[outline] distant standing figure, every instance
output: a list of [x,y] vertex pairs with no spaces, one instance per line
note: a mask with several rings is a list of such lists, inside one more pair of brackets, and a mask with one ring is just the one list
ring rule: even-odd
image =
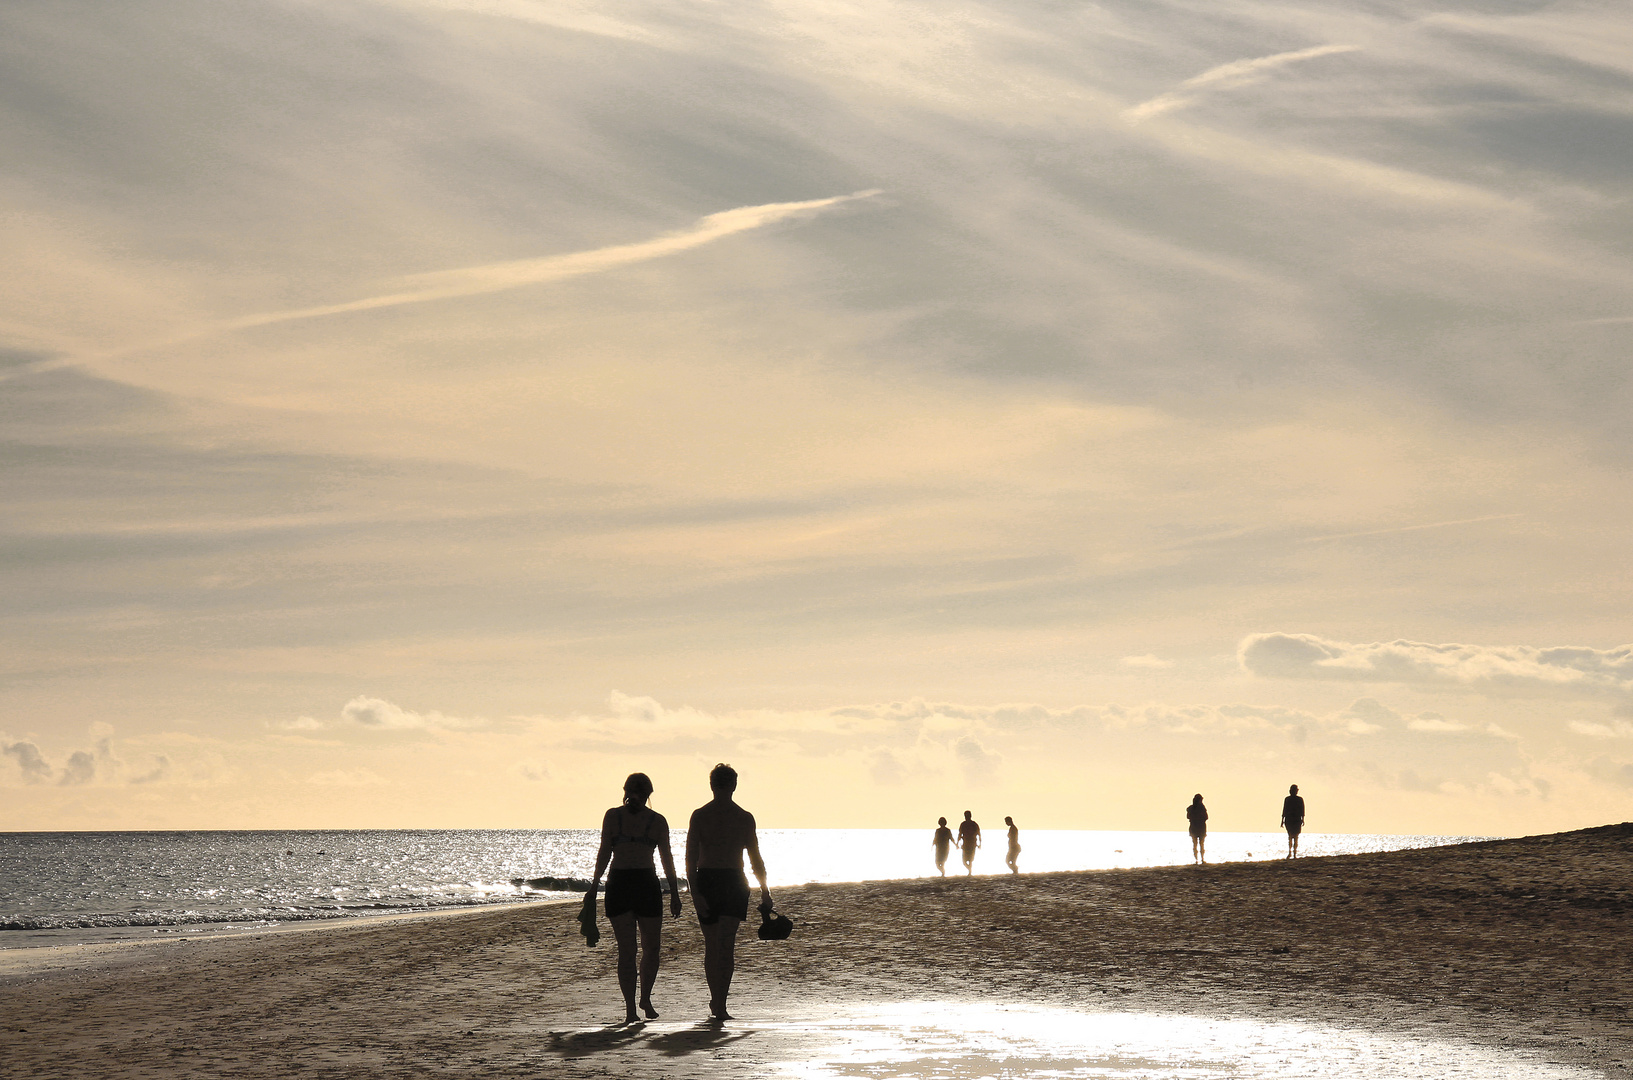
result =
[[935,853],[935,864],[942,877],[946,877],[945,865],[953,838],[953,832],[948,828],[946,817],[940,817],[932,841]]
[[755,817],[732,800],[739,774],[729,765],[718,763],[708,776],[713,799],[691,814],[686,849],[687,878],[704,938],[704,971],[710,994],[710,1014],[718,1020],[728,1020],[727,1001],[735,966],[735,941],[741,923],[747,916],[750,893],[742,865],[745,852],[760,886],[762,912],[772,910],[766,871],[758,846]]
[[982,845],[980,825],[973,820],[972,811],[966,810],[958,831],[962,858],[968,876],[972,874],[975,851]]
[[667,878],[672,916],[679,917],[681,907],[666,818],[647,805],[654,786],[645,773],[632,773],[625,781],[623,803],[605,812],[593,879],[589,891],[591,903],[606,870],[607,882],[604,897],[605,912],[614,932],[618,949],[617,976],[626,1006],[625,1024],[637,1022],[636,984],[637,980],[636,939],[640,939],[639,1004],[648,1019],[660,1016],[651,1003],[651,993],[659,966],[662,919],[662,897],[653,861],[654,852],[658,852]]
[[1203,803],[1203,796],[1199,793],[1193,796],[1192,802],[1186,809],[1186,814],[1189,824],[1189,834],[1192,840],[1193,858],[1197,863],[1205,863],[1205,840],[1207,829],[1208,812]]
[[1288,796],[1284,800],[1281,822],[1288,835],[1288,851],[1287,858],[1291,859],[1297,856],[1299,839],[1305,816],[1305,802],[1298,793],[1298,784],[1290,785]]
[[1006,856],[1006,862],[1013,874],[1018,874],[1018,857],[1021,851],[1021,846],[1018,839],[1019,831],[1011,816],[1006,816],[1004,820],[1008,828],[1008,848]]

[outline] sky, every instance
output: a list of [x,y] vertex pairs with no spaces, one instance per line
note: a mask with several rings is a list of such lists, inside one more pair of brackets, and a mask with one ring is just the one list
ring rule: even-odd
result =
[[0,11],[0,830],[594,826],[631,770],[652,775],[657,809],[684,821],[716,760],[741,770],[740,799],[766,827],[926,827],[966,810],[1031,829],[1180,829],[1191,794],[1205,793],[1216,831],[1274,831],[1287,784],[1301,784],[1312,831],[1516,836],[1633,818],[1633,578],[1626,572],[1633,456],[1633,24],[1619,0],[1105,0],[661,0],[157,0],[139,5],[27,0]]

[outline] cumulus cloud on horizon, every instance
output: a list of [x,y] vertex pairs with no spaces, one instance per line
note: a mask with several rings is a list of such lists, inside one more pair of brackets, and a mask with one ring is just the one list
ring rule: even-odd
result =
[[[436,711],[421,713],[407,710],[385,699],[360,695],[347,702],[341,711],[342,719],[367,729],[390,731],[433,730],[456,730],[477,728],[487,726],[483,721],[448,716]],[[288,726],[300,730],[310,729],[301,722],[310,718],[303,717]]]
[[1394,683],[1430,689],[1460,689],[1498,695],[1633,699],[1633,644],[1607,650],[1579,647],[1486,646],[1450,643],[1438,644],[1400,640],[1359,644],[1327,640],[1315,635],[1274,632],[1250,635],[1239,644],[1238,657],[1243,670],[1265,678]]

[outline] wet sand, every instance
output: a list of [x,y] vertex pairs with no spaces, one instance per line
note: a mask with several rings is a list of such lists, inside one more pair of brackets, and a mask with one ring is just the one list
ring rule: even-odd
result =
[[[1213,866],[811,886],[781,890],[777,900],[798,926],[789,942],[741,941],[731,1023],[708,1024],[696,921],[666,922],[665,963],[654,998],[664,1017],[632,1028],[607,1026],[622,1015],[609,934],[592,950],[578,938],[574,904],[541,904],[424,919],[88,951],[61,949],[0,963],[0,1063],[7,1075],[46,1077],[798,1076],[806,1063],[844,1058],[836,1044],[863,1028],[898,1047],[935,1042],[939,1075],[994,1075],[988,1057],[957,1066],[962,1040],[915,1026],[915,1017],[999,1015],[1004,1009],[1185,1017],[1297,1024],[1403,1042],[1440,1040],[1611,1077],[1633,1077],[1633,823],[1563,834],[1414,851]],[[854,1059],[821,1075],[924,1076],[905,1066]]]

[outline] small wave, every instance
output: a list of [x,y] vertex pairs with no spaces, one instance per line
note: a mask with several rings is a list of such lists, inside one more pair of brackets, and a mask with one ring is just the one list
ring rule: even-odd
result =
[[546,876],[531,878],[512,878],[510,884],[519,888],[523,887],[537,891],[562,892],[586,892],[593,883],[588,880],[570,877],[552,877]]

